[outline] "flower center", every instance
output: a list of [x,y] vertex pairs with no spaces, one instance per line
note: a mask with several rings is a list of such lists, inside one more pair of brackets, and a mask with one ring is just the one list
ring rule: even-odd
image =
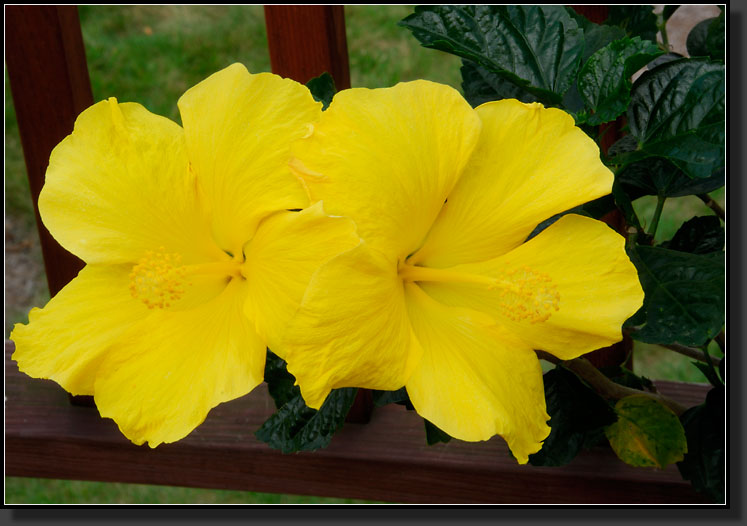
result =
[[129,287],[131,295],[145,304],[149,309],[158,308],[164,309],[170,307],[172,303],[182,298],[185,293],[185,288],[192,284],[188,278],[194,275],[216,274],[231,278],[240,276],[240,262],[235,259],[225,261],[185,266],[181,264],[181,255],[174,253],[167,253],[163,246],[158,249],[146,251],[144,255],[132,269],[129,276],[130,280]]
[[430,268],[404,263],[399,265],[399,275],[402,280],[414,282],[452,282],[482,285],[489,290],[495,290],[499,300],[499,308],[503,315],[514,321],[525,321],[536,323],[547,320],[553,312],[559,310],[560,296],[556,286],[548,275],[531,269],[525,266],[517,268],[503,270],[498,278],[446,269]]

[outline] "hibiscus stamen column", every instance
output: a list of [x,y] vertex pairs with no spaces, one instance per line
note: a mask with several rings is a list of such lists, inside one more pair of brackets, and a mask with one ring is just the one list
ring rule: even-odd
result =
[[458,283],[480,285],[489,290],[494,290],[501,300],[501,313],[513,321],[525,320],[534,323],[545,321],[550,317],[553,311],[559,310],[560,295],[556,286],[546,274],[532,270],[527,267],[505,269],[496,277],[474,274],[451,269],[432,268],[404,263],[399,265],[399,277],[407,282]]

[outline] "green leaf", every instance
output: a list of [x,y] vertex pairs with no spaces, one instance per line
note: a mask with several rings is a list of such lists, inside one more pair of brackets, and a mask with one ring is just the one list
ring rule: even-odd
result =
[[662,14],[664,21],[667,21],[674,13],[680,6],[681,5],[665,5]]
[[274,401],[277,409],[281,407],[295,397],[300,396],[300,390],[295,384],[295,377],[287,371],[286,362],[277,356],[268,349],[267,353],[264,376],[270,394]]
[[657,66],[671,61],[680,59],[685,58],[684,55],[674,52],[670,52],[661,55],[656,58],[646,65],[647,70],[652,70]]
[[333,77],[327,72],[325,72],[317,77],[313,78],[305,84],[310,91],[315,101],[322,102],[323,106],[323,110],[326,110],[333,98],[336,92],[336,89]]
[[609,12],[607,20],[604,23],[608,25],[619,26],[624,29],[627,35],[633,37],[637,36],[644,40],[655,41],[658,31],[656,14],[653,14],[653,5],[615,5],[609,7]]
[[[618,139],[613,145],[609,147],[608,152],[608,156],[612,157],[626,153],[632,152],[637,150],[638,146],[638,141],[634,136],[627,134]],[[614,162],[614,159],[611,160]]]
[[400,25],[407,27],[424,46],[444,51],[472,61],[488,70],[501,76],[549,103],[558,103],[575,80],[584,46],[583,32],[562,6],[484,6],[448,6],[429,5],[416,7],[414,13],[401,21]]
[[612,42],[624,38],[626,35],[622,29],[616,26],[610,26],[588,22],[588,25],[583,26],[585,46],[582,56],[582,63],[584,63],[595,53]]
[[331,392],[319,411],[310,408],[306,406],[300,392],[300,388],[295,385],[295,377],[287,371],[286,362],[268,350],[265,368],[265,379],[270,393],[278,410],[255,433],[256,437],[272,447],[286,453],[298,451],[310,451],[327,446],[335,431],[341,427],[355,397],[356,389],[338,389]]
[[723,61],[725,57],[725,16],[722,10],[718,17],[709,18],[696,24],[687,36],[686,45],[688,53],[692,57],[709,57],[713,59]]
[[725,182],[725,174],[723,168],[716,170],[710,177],[694,179],[690,177],[674,164],[664,158],[652,157],[638,162],[627,165],[618,173],[616,179],[631,198],[635,199],[644,195],[654,195],[666,197],[678,197],[708,193],[723,186]]
[[301,451],[313,451],[327,446],[338,429],[342,427],[346,416],[355,398],[357,389],[353,388],[343,388],[332,391],[318,411],[306,406],[300,393],[289,400],[258,429],[255,434],[257,438],[274,448],[286,453]]
[[700,255],[686,253],[659,247],[636,246],[627,252],[637,269],[645,295],[642,310],[646,315],[636,314],[636,321],[643,324],[642,328],[632,333],[634,339],[648,343],[667,344],[678,343],[684,345],[701,346],[717,335],[723,326],[725,314],[725,266],[722,254]]
[[403,387],[395,391],[386,391],[374,390],[372,393],[373,402],[376,407],[380,407],[391,403],[395,403],[407,406],[409,410],[414,408],[411,404],[408,394],[405,387]]
[[711,368],[708,364],[701,362],[692,362],[693,365],[701,371],[701,372],[711,385],[715,387],[723,385],[715,370]]
[[428,445],[432,445],[440,442],[447,443],[451,440],[451,436],[426,419],[422,419],[424,420],[426,435],[426,440]]
[[623,215],[624,218],[627,225],[631,226],[638,230],[640,236],[643,232],[643,229],[638,218],[629,195],[622,189],[618,180],[614,180],[611,194],[617,207]]
[[725,231],[718,217],[712,215],[695,217],[684,223],[678,230],[671,240],[660,245],[665,248],[696,254],[705,254],[722,251],[725,244]]
[[643,73],[633,86],[630,105],[627,113],[630,132],[639,141],[639,150],[625,155],[620,160],[627,164],[651,156],[666,157],[691,178],[709,178],[724,165],[725,143],[725,72],[724,65],[700,58],[673,60]]
[[474,107],[478,106],[485,102],[510,98],[514,98],[526,103],[538,101],[535,96],[510,81],[467,59],[463,59],[463,64],[460,70],[462,75],[462,88],[466,100]]
[[720,15],[709,25],[706,38],[706,48],[709,56],[716,60],[720,60],[723,61],[725,57],[725,18],[724,11],[721,11]]
[[601,429],[615,421],[615,413],[606,401],[582,382],[572,373],[560,365],[543,376],[547,409],[551,419],[549,423],[551,430],[550,435],[546,438],[540,451],[529,456],[529,463],[536,466],[560,466],[568,463],[585,447],[594,443],[599,436]]
[[651,380],[643,376],[638,376],[628,369],[618,365],[614,366],[603,367],[599,369],[602,373],[615,383],[638,390],[654,392],[656,391],[654,384]]
[[686,46],[688,54],[692,57],[704,57],[709,55],[706,43],[709,25],[716,19],[714,17],[701,21],[693,27],[687,37]]
[[625,112],[630,102],[631,75],[652,60],[663,53],[654,43],[634,37],[633,39],[626,38],[614,41],[593,54],[580,70],[578,81],[578,89],[586,104],[594,112],[586,122],[595,125],[614,120]]
[[619,458],[631,466],[664,468],[668,465],[682,460],[687,450],[687,442],[684,428],[675,414],[668,408],[656,400],[644,395],[632,395],[619,400],[614,408],[618,416],[617,422],[606,428],[605,433],[613,449]]
[[681,415],[680,419],[686,432],[688,451],[682,461],[678,462],[677,466],[683,478],[690,481],[696,490],[708,496],[716,503],[721,503],[725,502],[724,484],[725,480],[725,439],[724,428],[725,392],[724,387],[718,387],[710,390],[704,404],[691,408]]

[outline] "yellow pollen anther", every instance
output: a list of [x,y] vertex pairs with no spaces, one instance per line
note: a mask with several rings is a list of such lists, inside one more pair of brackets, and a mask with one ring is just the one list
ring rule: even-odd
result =
[[222,261],[216,261],[185,266],[181,265],[181,255],[172,253],[167,253],[163,246],[154,251],[146,251],[144,255],[133,268],[129,276],[130,280],[129,287],[132,296],[141,301],[149,308],[169,308],[172,303],[181,299],[185,293],[185,288],[192,284],[188,279],[190,276],[203,275],[215,275],[231,279],[241,277],[241,263],[243,257]]
[[559,310],[560,297],[556,286],[548,275],[525,267],[504,269],[498,278],[447,269],[430,268],[404,263],[399,265],[398,272],[401,279],[412,282],[448,282],[481,285],[490,290],[495,290],[499,299],[498,306],[502,314],[512,321],[527,321],[531,323],[546,321],[554,311]]
[[556,286],[548,275],[525,267],[504,270],[500,288],[501,298],[501,310],[506,317],[514,321],[524,320],[534,324],[548,320],[553,311],[559,311],[560,296]]
[[155,251],[147,251],[131,271],[129,288],[132,296],[142,301],[149,309],[158,308],[166,308],[170,306],[172,301],[179,300],[184,293],[186,267],[180,266],[181,257],[177,254],[166,253],[165,248],[161,247]]

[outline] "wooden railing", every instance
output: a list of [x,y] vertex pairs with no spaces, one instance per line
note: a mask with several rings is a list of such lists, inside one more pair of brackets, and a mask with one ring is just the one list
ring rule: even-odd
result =
[[[328,448],[310,453],[283,455],[255,439],[254,431],[274,412],[274,405],[264,388],[213,409],[204,423],[185,439],[153,449],[134,445],[121,435],[113,421],[100,418],[95,408],[71,403],[65,392],[53,382],[28,378],[11,359],[13,342],[6,342],[5,475],[190,486],[368,499],[396,502],[514,503],[706,503],[679,474],[674,465],[662,470],[632,468],[619,461],[607,446],[585,451],[566,467],[544,468],[516,464],[501,438],[479,443],[452,442],[427,447],[421,418],[396,404],[372,410],[370,395],[362,391],[347,422]],[[51,149],[72,130],[75,117],[93,102],[77,10],[70,6],[6,6],[6,61],[35,208]],[[268,6],[264,10],[273,72],[304,82],[328,70],[333,76],[339,89],[350,87],[343,8],[339,6]],[[45,229],[36,213],[50,293],[55,294],[81,270],[83,262],[64,250]],[[702,402],[708,386],[659,381],[658,390],[688,407]],[[592,17],[599,17],[598,6],[580,6]]]

